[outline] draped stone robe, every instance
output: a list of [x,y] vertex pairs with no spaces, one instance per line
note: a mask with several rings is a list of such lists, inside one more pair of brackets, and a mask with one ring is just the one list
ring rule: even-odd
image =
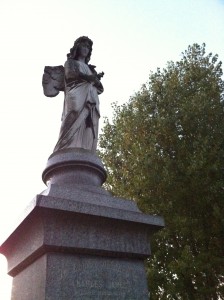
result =
[[[58,141],[55,147],[54,151],[73,147],[87,149],[93,152],[96,151],[98,131],[98,126],[100,114],[99,107],[99,101],[98,94],[103,93],[103,86],[97,87],[94,84],[84,80],[79,77],[80,72],[86,75],[92,75],[96,73],[92,66],[90,66],[82,62],[72,59],[68,59],[65,64],[65,94],[64,107],[62,117],[62,122]],[[72,75],[66,75],[67,74],[74,74]]]

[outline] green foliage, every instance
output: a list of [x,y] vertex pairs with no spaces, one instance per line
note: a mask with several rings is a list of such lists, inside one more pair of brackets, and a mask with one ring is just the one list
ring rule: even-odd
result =
[[217,62],[219,56],[205,53],[205,45],[200,46],[195,44],[183,53],[180,61],[168,63],[166,68],[150,74],[149,81],[142,89],[125,104],[121,106],[114,104],[114,112],[112,124],[107,119],[100,140],[101,156],[106,166],[109,175],[106,187],[116,195],[135,200],[143,212],[161,215],[165,218],[166,228],[155,235],[152,242],[152,256],[147,263],[147,270],[152,299],[217,299],[224,296],[224,258],[224,203],[223,199],[224,181],[224,85],[222,78],[221,62]]

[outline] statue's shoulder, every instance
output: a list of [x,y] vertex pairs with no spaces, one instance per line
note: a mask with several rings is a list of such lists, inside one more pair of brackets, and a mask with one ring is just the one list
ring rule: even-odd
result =
[[60,91],[64,91],[64,77],[65,75],[64,68],[61,64],[60,66],[45,66],[43,75],[42,82],[44,93],[45,96],[49,97],[53,97],[57,96]]

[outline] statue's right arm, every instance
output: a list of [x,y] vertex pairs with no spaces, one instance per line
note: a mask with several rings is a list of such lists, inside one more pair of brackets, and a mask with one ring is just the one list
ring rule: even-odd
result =
[[88,75],[83,73],[79,71],[79,67],[74,60],[68,59],[65,63],[64,67],[65,69],[65,77],[67,81],[72,81],[76,80],[80,81],[79,80],[83,81],[83,80],[91,83],[91,82],[95,83],[96,79],[97,80],[99,79],[94,75]]
[[65,71],[65,77],[67,81],[76,80],[78,79],[78,75],[79,71],[78,72],[78,68],[77,66],[77,70],[72,60],[68,59],[65,63],[64,67]]

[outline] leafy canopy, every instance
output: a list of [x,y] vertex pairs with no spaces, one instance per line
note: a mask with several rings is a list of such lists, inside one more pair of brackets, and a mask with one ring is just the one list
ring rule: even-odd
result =
[[220,295],[224,297],[224,287],[222,283],[224,279],[224,203],[223,199],[224,183],[223,169],[224,165],[224,83],[222,79],[222,69],[217,55],[206,54],[204,45],[193,44],[183,53],[180,62],[168,62],[167,67],[150,74],[149,80],[136,95],[130,98],[129,102],[120,106],[113,104],[114,113],[112,123],[107,118],[99,143],[101,150],[101,156],[106,166],[108,173],[106,188],[118,196],[135,200],[143,212],[162,215],[165,219],[166,228],[155,235],[152,242],[152,249],[153,255],[147,263],[147,270],[152,299],[217,299]]

